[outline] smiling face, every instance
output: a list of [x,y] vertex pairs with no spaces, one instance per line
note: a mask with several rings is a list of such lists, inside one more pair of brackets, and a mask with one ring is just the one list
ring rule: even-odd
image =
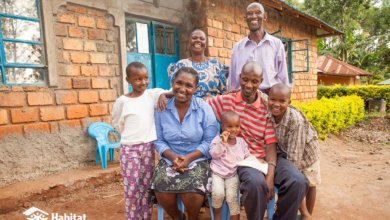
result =
[[260,30],[263,26],[263,23],[267,18],[266,14],[262,5],[258,3],[251,3],[247,8],[246,10],[245,19],[247,23],[249,30],[252,32]]
[[268,99],[268,107],[270,111],[277,121],[280,121],[283,117],[290,103],[290,92],[288,88],[283,87],[279,87],[275,88],[271,88]]
[[139,94],[143,94],[143,93],[147,88],[149,84],[149,80],[148,75],[146,68],[142,67],[140,68],[132,67],[127,70],[127,72],[126,81],[130,84],[132,85],[133,93]]
[[257,94],[257,89],[258,89],[263,79],[262,76],[257,73],[253,71],[243,71],[240,75],[240,82],[241,90],[243,97],[244,100]]
[[197,88],[197,80],[195,76],[190,73],[184,72],[179,70],[179,71],[174,79],[172,83],[172,91],[174,95],[175,99],[176,102],[185,103],[187,103],[191,101],[192,97],[195,92]]
[[222,117],[221,126],[222,130],[224,131],[228,131],[229,133],[229,139],[235,139],[240,132],[240,120],[239,115],[235,114],[231,114]]
[[189,44],[190,50],[192,54],[203,54],[205,50],[206,44],[206,36],[204,32],[200,30],[196,30],[191,33]]

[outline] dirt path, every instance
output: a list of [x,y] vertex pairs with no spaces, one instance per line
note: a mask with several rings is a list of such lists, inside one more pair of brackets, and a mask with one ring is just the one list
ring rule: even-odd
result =
[[[353,141],[336,136],[330,136],[327,140],[321,143],[321,162],[322,184],[318,187],[317,196],[317,203],[315,209],[314,219],[376,219],[390,219],[390,144],[371,144]],[[26,208],[33,206],[49,212],[86,214],[88,219],[98,220],[107,219],[124,219],[125,214],[123,206],[122,189],[120,182],[116,182],[97,188],[89,188],[65,196],[44,201],[36,201],[24,204]],[[25,209],[3,215],[0,215],[0,219],[27,219],[21,214]],[[206,210],[201,219],[209,219],[208,210]],[[245,219],[244,215],[240,219]]]

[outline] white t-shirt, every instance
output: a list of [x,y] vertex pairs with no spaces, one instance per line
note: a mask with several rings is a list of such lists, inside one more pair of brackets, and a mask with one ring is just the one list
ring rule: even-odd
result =
[[149,89],[144,92],[141,96],[135,98],[131,98],[124,95],[120,96],[115,102],[113,106],[112,113],[112,123],[115,129],[119,130],[121,134],[121,143],[127,145],[146,143],[156,140],[156,130],[154,120],[154,111],[158,101],[159,96],[166,91],[165,90],[156,88],[157,89]]

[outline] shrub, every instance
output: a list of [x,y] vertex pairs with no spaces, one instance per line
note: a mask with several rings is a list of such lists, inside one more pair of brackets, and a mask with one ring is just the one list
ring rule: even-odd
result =
[[379,98],[386,99],[388,104],[389,102],[390,104],[390,84],[388,87],[387,85],[381,86],[372,85],[362,86],[343,86],[337,85],[339,86],[320,86],[319,85],[317,94],[318,98],[319,99],[323,97],[330,98],[338,96],[340,97],[342,96],[355,95],[359,96],[364,99],[363,100],[367,101],[370,98]]
[[307,118],[316,129],[318,133],[319,139],[325,139],[327,133],[338,133],[342,129],[350,126],[363,119],[364,115],[364,102],[362,98],[355,95],[340,97],[330,98],[322,98],[322,99],[310,102],[294,102],[293,105],[299,109],[304,113]]

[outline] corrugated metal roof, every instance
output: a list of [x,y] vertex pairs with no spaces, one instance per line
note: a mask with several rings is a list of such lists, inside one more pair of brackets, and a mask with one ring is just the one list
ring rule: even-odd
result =
[[318,72],[323,74],[326,75],[331,75],[350,76],[372,76],[373,74],[371,73],[349,64],[327,55],[323,55],[318,57]]

